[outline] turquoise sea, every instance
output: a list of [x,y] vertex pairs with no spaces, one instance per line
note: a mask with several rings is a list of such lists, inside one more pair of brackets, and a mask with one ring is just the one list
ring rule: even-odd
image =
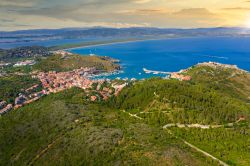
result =
[[172,72],[187,68],[200,62],[206,62],[210,61],[228,64],[234,64],[243,69],[250,71],[250,37],[197,37],[195,38],[184,38],[174,39],[154,40],[134,42],[123,43],[77,48],[69,50],[71,52],[83,55],[88,55],[93,54],[103,56],[109,56],[116,59],[119,59],[122,67],[122,72],[114,75],[105,76],[100,78],[108,78],[113,79],[118,77],[123,78],[134,78],[138,79],[147,78],[155,76],[165,76],[165,74],[150,73],[150,74],[143,72],[143,67],[149,70],[158,71]]

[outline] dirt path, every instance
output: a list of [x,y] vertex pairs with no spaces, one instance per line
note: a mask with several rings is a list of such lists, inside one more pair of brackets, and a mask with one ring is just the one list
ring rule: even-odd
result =
[[208,157],[209,157],[218,162],[220,163],[218,164],[225,166],[229,166],[229,165],[215,157],[208,153],[204,151],[190,143],[184,140],[182,140],[185,144],[199,152],[203,154]]
[[199,128],[203,129],[218,128],[225,126],[223,125],[210,125],[194,124],[183,124],[175,123],[177,124],[173,123],[169,123],[171,124],[165,124],[167,125],[163,126],[164,129],[173,127],[184,128]]
[[182,140],[183,142],[184,143],[191,148],[201,153],[206,156],[211,158],[219,163],[220,165],[225,166],[229,166],[229,165],[219,159],[205,151],[199,148],[183,139],[178,137],[172,133],[169,129],[165,128],[162,128],[168,131],[168,133],[178,139]]
[[121,111],[125,113],[127,113],[129,116],[142,120],[144,119],[140,117],[135,114],[130,114],[132,113],[127,112],[124,110]]
[[64,136],[62,134],[61,136],[54,140],[52,143],[48,144],[46,148],[45,148],[36,155],[28,164],[29,166],[33,165],[35,161],[36,161],[44,155],[57,141],[60,141],[58,140]]
[[[225,166],[230,166],[224,162],[220,160],[214,156],[205,151],[204,151],[201,149],[192,144],[181,138],[179,138],[170,131],[166,125],[162,128],[168,131],[168,133],[178,139],[181,139],[183,142],[184,143],[191,148],[201,153],[206,156],[211,158],[219,163],[220,165]],[[125,113],[127,113],[129,116],[142,120],[144,119],[140,117],[135,114],[133,114],[129,113],[124,110],[121,111]],[[200,125],[194,124],[192,125],[194,126],[198,126]],[[216,127],[221,125],[215,125]],[[172,123],[171,125],[173,125]],[[174,125],[176,125],[175,123]],[[205,127],[207,127],[206,125]]]

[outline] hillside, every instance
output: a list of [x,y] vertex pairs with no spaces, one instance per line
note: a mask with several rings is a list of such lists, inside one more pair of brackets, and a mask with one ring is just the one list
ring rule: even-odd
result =
[[25,47],[22,47],[10,49],[1,49],[0,52],[0,61],[11,62],[28,58],[45,57],[51,55],[48,48],[39,46],[29,46]]
[[[237,87],[241,84],[241,87],[249,88],[249,82],[243,78],[249,78],[249,73],[237,69],[220,67],[216,68],[197,65],[182,73],[193,77],[191,81],[180,81],[173,79],[166,80],[157,78],[131,83],[116,97],[111,98],[107,101],[91,102],[86,99],[86,93],[82,90],[74,88],[63,92],[43,97],[40,100],[15,111],[11,112],[0,118],[0,137],[1,153],[0,165],[28,165],[52,165],[56,164],[63,165],[67,163],[73,165],[190,165],[218,165],[218,161],[214,160],[198,151],[191,146],[198,147],[222,161],[230,165],[238,165],[247,166],[250,162],[249,143],[249,128],[250,106],[247,102],[248,91],[238,91]],[[191,127],[196,125],[211,126],[206,129]],[[225,85],[225,79],[229,79]]]
[[104,57],[92,56],[69,55],[64,56],[60,55],[54,55],[44,59],[43,59],[33,66],[33,70],[38,70],[46,72],[49,71],[59,71],[57,72],[64,71],[68,71],[76,69],[83,67],[95,67],[99,70],[104,71],[112,71],[120,69],[120,67],[118,64],[114,64],[111,60],[105,59]]
[[234,68],[227,68],[219,66],[216,67],[212,66],[197,65],[196,67],[190,69],[187,74],[191,76],[192,78],[192,82],[200,83],[205,84],[210,87],[212,88],[228,94],[233,97],[235,97],[247,101],[245,102],[250,102],[250,74],[243,71],[232,66]]
[[239,99],[217,90],[208,87],[204,84],[198,83],[194,84],[190,82],[183,82],[172,80],[151,79],[143,82],[138,83],[131,87],[126,89],[120,94],[118,98],[114,99],[111,103],[111,105],[115,105],[118,107],[141,115],[154,112],[158,113],[165,112],[166,114],[163,113],[163,116],[159,116],[163,122],[162,123],[166,122],[175,123],[190,123],[213,124],[219,124],[232,123],[238,120],[242,116],[246,117],[250,117],[250,105],[243,101]]
[[83,102],[84,92],[79,89],[72,89],[67,91],[45,97],[38,101],[16,111],[13,111],[0,119],[0,143],[1,147],[0,152],[1,156],[0,161],[0,165],[62,165],[66,164],[73,165],[172,165],[173,163],[177,165],[212,165],[211,159],[205,157],[186,146],[181,141],[176,139],[161,128],[146,123],[130,117],[129,115],[118,110],[114,110],[102,104]]
[[0,100],[3,100],[8,102],[9,103],[13,103],[18,95],[26,89],[36,84],[38,84],[41,82],[37,79],[35,79],[28,75],[10,75],[12,76],[4,77],[0,77]]
[[221,65],[214,67],[201,64],[190,68],[186,71],[182,71],[181,74],[193,77],[190,81],[179,81],[174,79],[164,80],[157,78],[139,82],[123,90],[119,96],[110,101],[110,105],[123,110],[144,119],[147,123],[166,127],[170,131],[178,138],[181,138],[215,156],[230,165],[249,165],[250,161],[249,155],[249,148],[250,144],[249,139],[249,125],[250,119],[249,90],[250,82],[248,81],[250,74],[232,66]]

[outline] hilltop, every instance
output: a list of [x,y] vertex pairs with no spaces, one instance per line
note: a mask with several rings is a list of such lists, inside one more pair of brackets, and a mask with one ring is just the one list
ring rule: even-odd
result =
[[109,59],[104,57],[92,56],[69,55],[68,55],[54,55],[40,61],[33,67],[34,70],[47,71],[59,71],[57,72],[64,71],[68,71],[81,68],[82,67],[93,67],[97,68],[97,70],[109,72],[120,69],[120,66],[117,64],[113,63],[112,59],[111,58]]
[[250,76],[249,72],[243,70],[238,68],[236,65],[225,65],[217,63],[211,62],[209,63],[202,63],[190,68],[186,74],[190,75],[192,77],[192,81],[202,83],[217,90],[219,90],[223,93],[227,93],[229,95],[243,100],[247,102],[250,102]]

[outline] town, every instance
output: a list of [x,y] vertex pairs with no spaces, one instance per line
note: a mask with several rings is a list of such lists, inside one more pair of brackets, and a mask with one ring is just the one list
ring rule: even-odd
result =
[[34,78],[38,78],[42,84],[36,84],[29,88],[24,91],[24,93],[20,93],[18,97],[16,97],[14,104],[9,104],[5,101],[0,101],[0,115],[4,114],[8,112],[13,109],[17,109],[23,106],[33,102],[37,100],[46,95],[53,93],[57,93],[62,91],[68,89],[75,87],[85,90],[87,94],[88,100],[93,102],[103,100],[107,100],[113,95],[117,96],[121,91],[124,87],[128,85],[128,82],[119,80],[119,81],[105,79],[99,80],[92,80],[88,78],[100,72],[94,67],[89,68],[87,67],[83,68],[83,67],[72,71],[64,72],[57,72],[53,71],[47,72],[41,72],[32,76]]
[[[54,71],[34,73],[32,77],[40,80],[41,84],[37,84],[25,90],[25,93],[20,93],[18,97],[16,97],[14,104],[10,104],[5,101],[0,101],[0,115],[6,113],[11,110],[19,108],[25,105],[33,102],[39,99],[43,96],[48,95],[52,93],[56,93],[75,87],[82,89],[86,92],[87,100],[94,102],[108,99],[112,96],[116,96],[120,93],[123,88],[127,86],[129,81],[125,79],[117,81],[118,80],[100,79],[91,79],[95,76],[101,72],[94,67],[84,67],[70,71],[64,72],[58,72]],[[164,72],[169,74],[164,79],[176,79],[180,81],[189,81],[193,78],[186,73],[193,67],[193,66],[187,69],[181,70],[178,72]],[[203,63],[199,63],[195,66],[206,66],[214,68],[222,68],[237,69],[237,71],[244,72],[244,70],[239,70],[237,66],[233,65],[222,64],[214,62],[205,62]],[[59,51],[58,54],[64,55],[68,55],[68,53],[64,51]],[[145,72],[157,72],[144,69]],[[28,63],[32,63],[34,61],[28,61]],[[135,81],[135,79],[131,79],[131,81]]]

